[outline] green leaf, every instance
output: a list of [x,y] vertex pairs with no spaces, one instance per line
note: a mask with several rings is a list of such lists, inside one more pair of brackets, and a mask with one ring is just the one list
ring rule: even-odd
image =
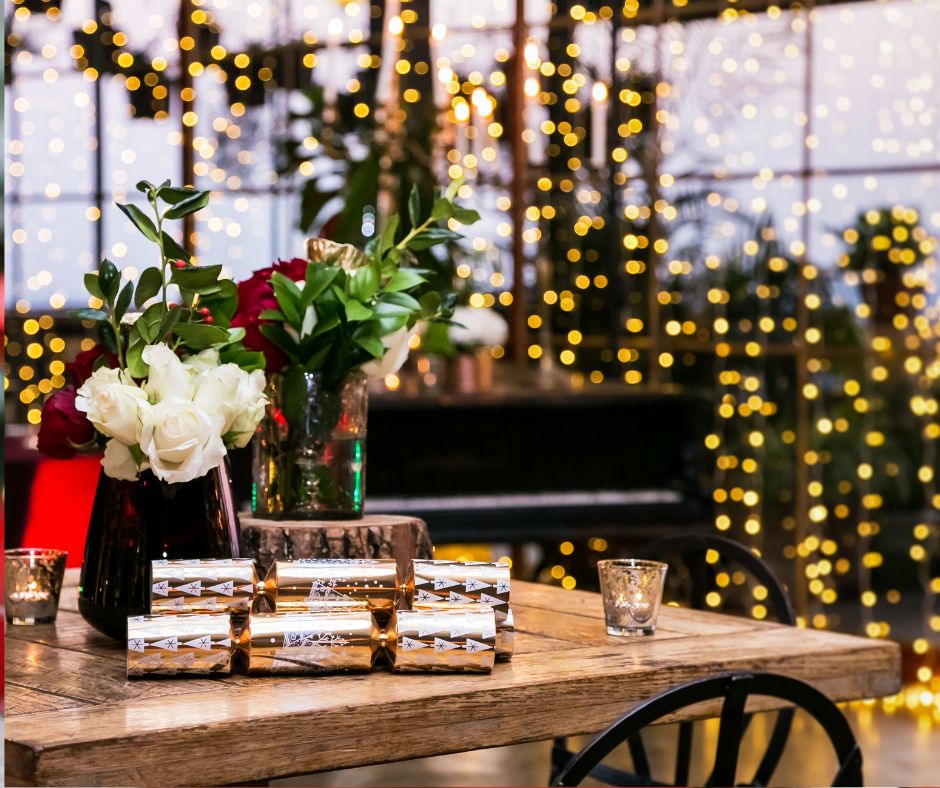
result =
[[107,322],[98,322],[97,331],[100,342],[106,349],[113,353],[117,353],[117,342],[113,326]]
[[211,192],[200,192],[198,191],[190,196],[186,197],[178,202],[164,214],[164,218],[174,220],[192,214],[202,209],[208,204]]
[[259,325],[259,330],[261,334],[289,356],[292,360],[296,361],[297,355],[297,344],[284,329],[281,325],[267,323]]
[[103,301],[105,300],[105,296],[100,286],[98,273],[86,273],[83,278],[84,284],[87,291],[93,296]]
[[159,325],[159,337],[165,337],[173,330],[181,318],[183,310],[179,308],[172,308],[167,310]]
[[381,340],[376,336],[363,336],[354,339],[354,341],[374,358],[381,358],[385,352],[385,348]]
[[144,214],[139,208],[132,204],[126,204],[116,203],[117,207],[124,213],[144,236],[153,242],[157,242],[159,236],[156,228],[151,219]]
[[400,221],[400,216],[394,213],[389,219],[380,237],[379,250],[380,255],[384,254],[389,249],[395,245],[395,236],[397,232]]
[[107,301],[112,301],[117,294],[120,286],[120,275],[118,270],[114,264],[105,257],[99,265],[98,273],[99,279],[99,286],[103,292]]
[[312,338],[318,337],[339,326],[342,322],[338,315],[332,315],[328,317],[321,319],[317,324],[314,330],[310,336]]
[[395,305],[406,308],[415,312],[420,311],[421,307],[420,303],[413,297],[403,292],[387,292],[381,297],[381,301],[386,303]]
[[122,319],[130,304],[134,289],[133,282],[128,281],[122,290],[117,300],[114,310],[115,317],[118,322]]
[[263,353],[259,351],[250,351],[246,350],[242,347],[237,346],[223,349],[219,354],[220,363],[233,363],[237,365],[246,372],[250,372],[257,369],[264,370],[265,366],[265,357]]
[[304,366],[307,372],[316,372],[321,370],[322,366],[333,349],[331,345],[326,345],[320,349],[309,358],[307,360]]
[[159,189],[158,196],[165,202],[171,205],[175,205],[192,196],[200,192],[192,187],[178,187],[164,186]]
[[281,402],[283,415],[291,428],[297,429],[303,426],[308,405],[308,393],[306,373],[303,367],[295,365],[285,374],[281,394]]
[[226,329],[212,325],[193,323],[191,324],[178,324],[174,330],[174,334],[178,337],[191,349],[200,350],[210,347],[210,346],[227,342],[229,334]]
[[420,219],[421,206],[420,203],[420,195],[417,184],[413,183],[409,194],[408,203],[408,210],[411,226],[416,228],[421,224]]
[[455,240],[463,237],[458,233],[446,228],[438,227],[431,227],[414,237],[408,244],[407,248],[411,250],[416,251],[427,249],[444,242]]
[[281,311],[286,318],[286,322],[299,330],[302,318],[301,299],[301,291],[293,281],[278,272],[273,272],[271,282],[275,296]]
[[446,187],[444,198],[451,202],[456,198],[459,190],[463,183],[463,177],[452,180],[451,183]]
[[227,345],[231,345],[239,343],[243,340],[246,334],[246,329],[242,327],[237,327],[233,328],[229,327],[227,330],[228,334]]
[[340,268],[320,265],[308,265],[305,278],[305,285],[301,294],[301,305],[304,309],[318,299],[334,281],[341,270]]
[[383,291],[388,292],[396,292],[410,289],[426,282],[426,278],[412,270],[406,269],[399,269],[390,279],[387,284],[383,287]]
[[[379,329],[379,335],[384,336],[393,333],[408,324],[410,318],[413,313],[409,311],[402,313],[394,314],[390,316],[381,316],[375,321],[378,325]],[[379,310],[375,310],[377,315]]]
[[434,202],[430,218],[434,221],[439,221],[450,218],[454,213],[455,207],[452,202],[444,197],[438,197]]
[[426,318],[431,317],[437,314],[441,306],[441,297],[439,293],[432,291],[421,296],[420,301],[422,316]]
[[279,322],[284,322],[285,318],[282,312],[272,309],[268,309],[260,312],[258,316],[259,320],[271,320]]
[[208,308],[216,324],[223,328],[228,326],[237,309],[238,301],[237,285],[233,281],[226,279],[217,281],[218,292],[210,294],[203,293],[199,304]]
[[82,320],[97,321],[107,321],[109,316],[107,312],[99,309],[85,308],[81,308],[69,311],[71,316]]
[[145,310],[135,322],[132,329],[132,333],[137,335],[147,344],[151,344],[163,337],[158,330],[164,318],[165,311],[161,302],[150,306]]
[[361,303],[353,299],[349,299],[345,304],[345,314],[348,321],[355,322],[370,319],[373,315],[373,311]]
[[149,192],[154,188],[152,184],[145,180],[142,180],[137,182],[136,186],[137,190],[145,194]]
[[142,353],[147,344],[141,341],[132,342],[127,351],[125,361],[127,367],[132,377],[137,378],[143,378],[147,376],[149,372],[149,368],[142,358]]
[[[162,236],[164,255],[171,260],[182,260],[188,263],[193,257],[176,241],[164,230]],[[179,270],[186,270],[184,269],[176,269]]]
[[462,224],[467,225],[471,225],[479,221],[481,217],[478,211],[471,209],[454,206],[453,213],[453,217]]
[[205,266],[189,266],[185,268],[173,268],[171,272],[170,281],[185,289],[197,292],[204,288],[212,288],[217,286],[222,269],[222,265],[207,265]]
[[145,302],[151,298],[155,297],[161,290],[164,281],[161,269],[154,267],[149,267],[142,272],[139,279],[135,296],[135,303],[138,308],[142,307]]
[[356,271],[354,275],[350,275],[348,282],[348,288],[352,296],[362,302],[366,302],[374,296],[379,286],[379,276],[375,268],[371,265],[366,265]]

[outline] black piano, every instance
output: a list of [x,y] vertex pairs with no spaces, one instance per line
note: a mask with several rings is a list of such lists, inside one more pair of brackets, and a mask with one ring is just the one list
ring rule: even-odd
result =
[[427,521],[434,543],[547,541],[561,538],[641,536],[661,533],[664,526],[692,527],[708,520],[710,489],[704,440],[713,416],[709,400],[695,394],[650,392],[610,384],[575,390],[543,390],[532,387],[506,388],[487,394],[422,396],[383,395],[371,398],[367,447],[367,506],[369,511],[414,514]]

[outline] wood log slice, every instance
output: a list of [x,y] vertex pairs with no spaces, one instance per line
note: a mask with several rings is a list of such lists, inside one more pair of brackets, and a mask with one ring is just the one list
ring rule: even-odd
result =
[[368,514],[359,520],[271,520],[242,515],[240,519],[240,544],[242,556],[254,558],[262,578],[274,561],[306,558],[395,558],[403,574],[409,566],[413,558],[433,558],[433,548],[425,522],[419,518],[396,515]]

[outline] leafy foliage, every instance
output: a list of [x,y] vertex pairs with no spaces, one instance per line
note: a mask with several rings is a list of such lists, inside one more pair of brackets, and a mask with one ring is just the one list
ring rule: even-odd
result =
[[400,216],[395,214],[352,264],[340,264],[339,257],[308,265],[304,282],[296,283],[279,272],[273,272],[271,282],[278,308],[261,312],[261,334],[286,354],[290,366],[323,373],[327,385],[337,385],[347,374],[372,360],[381,358],[387,350],[381,339],[402,329],[410,329],[419,321],[447,320],[453,310],[453,301],[426,287],[428,270],[412,266],[416,252],[460,238],[461,234],[445,225],[451,220],[470,225],[479,219],[477,212],[454,204],[460,184],[456,181],[435,199],[426,215],[417,190],[413,188],[409,202],[411,228],[398,241]]
[[[147,377],[148,369],[141,356],[145,345],[163,342],[185,353],[196,353],[211,347],[217,348],[224,361],[232,361],[247,371],[264,368],[263,355],[245,350],[241,343],[245,330],[229,328],[237,303],[237,288],[232,280],[220,279],[222,265],[195,266],[189,253],[163,229],[165,220],[180,219],[198,211],[208,203],[210,193],[189,187],[173,187],[168,180],[158,186],[142,180],[136,188],[146,196],[152,212],[150,216],[136,205],[117,203],[118,207],[142,234],[159,248],[160,258],[159,266],[144,268],[136,283],[123,280],[121,273],[110,260],[103,258],[96,273],[85,274],[84,283],[89,293],[101,302],[100,307],[79,309],[72,312],[75,317],[96,323],[100,342],[118,357],[119,364],[137,378]],[[142,311],[128,327],[122,325],[132,304]],[[170,285],[177,285],[181,298],[181,303],[171,303],[168,298]]]

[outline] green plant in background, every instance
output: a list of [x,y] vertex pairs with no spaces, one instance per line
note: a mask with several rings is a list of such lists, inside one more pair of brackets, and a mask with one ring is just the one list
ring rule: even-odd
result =
[[838,262],[839,266],[857,275],[847,279],[848,283],[859,287],[862,300],[867,304],[877,329],[891,326],[899,313],[913,318],[927,303],[915,294],[923,288],[908,277],[930,256],[936,245],[926,228],[920,224],[918,210],[897,206],[878,208],[860,212],[853,224],[840,234],[847,247]]

